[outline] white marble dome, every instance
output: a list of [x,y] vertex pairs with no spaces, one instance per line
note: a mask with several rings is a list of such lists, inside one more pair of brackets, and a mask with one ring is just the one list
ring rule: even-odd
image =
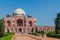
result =
[[24,14],[25,16],[25,11],[23,9],[19,8],[18,7],[15,11],[14,9],[14,14],[20,15]]

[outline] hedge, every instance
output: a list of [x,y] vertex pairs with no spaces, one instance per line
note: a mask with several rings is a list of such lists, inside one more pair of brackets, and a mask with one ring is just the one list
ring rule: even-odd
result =
[[39,33],[27,33],[33,35],[38,36],[41,34]]
[[60,34],[47,34],[48,37],[59,38],[60,38]]

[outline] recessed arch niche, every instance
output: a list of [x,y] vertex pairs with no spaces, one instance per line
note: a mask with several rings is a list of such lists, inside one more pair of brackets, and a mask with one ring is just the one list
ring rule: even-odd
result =
[[32,26],[32,21],[29,21],[29,26]]
[[11,22],[9,21],[7,21],[8,26],[12,25],[11,24]]
[[23,20],[21,19],[17,19],[17,25],[19,26],[23,26]]

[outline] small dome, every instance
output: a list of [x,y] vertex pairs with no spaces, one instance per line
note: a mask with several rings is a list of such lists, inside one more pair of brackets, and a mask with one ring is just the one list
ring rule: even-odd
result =
[[15,11],[14,9],[14,14],[19,15],[20,15],[24,14],[25,16],[25,13],[23,9],[19,8],[18,7]]
[[28,17],[32,17],[31,13],[30,15],[29,13]]
[[11,15],[9,14],[7,14],[6,17],[11,17]]

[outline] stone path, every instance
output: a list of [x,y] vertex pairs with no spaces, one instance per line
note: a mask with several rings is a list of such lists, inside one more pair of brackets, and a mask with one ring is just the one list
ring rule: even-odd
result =
[[48,38],[44,38],[41,40],[60,40],[60,39],[54,38],[46,37]]
[[16,34],[15,35],[15,36],[13,40],[39,40],[39,39],[31,36],[27,34],[22,34],[18,33]]
[[48,38],[44,38],[32,35],[26,34],[16,33],[14,38],[12,39],[15,40],[60,40],[60,39],[52,38],[46,37]]

